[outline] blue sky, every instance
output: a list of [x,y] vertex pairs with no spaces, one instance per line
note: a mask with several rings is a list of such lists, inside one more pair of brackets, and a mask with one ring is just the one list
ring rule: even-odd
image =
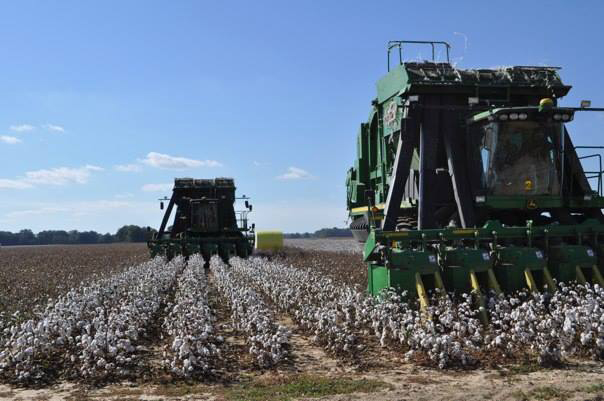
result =
[[[452,60],[464,68],[510,65],[562,65],[562,79],[575,87],[562,104],[576,106],[581,99],[591,99],[594,106],[604,106],[603,3],[596,1],[504,2],[410,2],[401,0],[369,2],[284,1],[226,2],[194,1],[33,1],[3,2],[0,6],[0,150],[0,230],[85,229],[113,232],[124,223],[157,226],[162,216],[156,199],[169,193],[170,182],[177,176],[209,177],[233,176],[240,194],[252,196],[255,207],[253,215],[259,228],[305,231],[346,223],[344,174],[355,158],[355,138],[358,126],[367,117],[376,82],[386,70],[385,43],[391,39],[447,40],[453,45]],[[603,144],[604,117],[585,113],[569,126],[577,144]],[[412,48],[410,58],[427,58],[427,49]]]

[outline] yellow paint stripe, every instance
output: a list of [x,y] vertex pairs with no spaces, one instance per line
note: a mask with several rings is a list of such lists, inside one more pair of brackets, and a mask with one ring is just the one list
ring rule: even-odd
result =
[[472,289],[477,292],[480,292],[480,288],[477,277],[474,271],[472,270],[470,270],[470,278]]
[[[365,212],[369,210],[367,206],[361,206],[363,207],[359,207],[353,208],[350,210],[352,213],[356,213]],[[378,204],[374,206],[378,208],[379,209],[384,209],[385,205],[383,204]]]
[[538,292],[538,289],[535,281],[531,271],[529,269],[525,269],[524,271],[525,277],[526,282],[529,289],[533,292]]
[[476,297],[477,303],[480,309],[479,315],[481,320],[484,325],[488,324],[488,318],[486,313],[486,309],[485,300],[480,287],[476,274],[473,270],[470,270],[470,279],[474,294]]
[[465,235],[472,234],[476,231],[473,229],[456,229],[458,230],[453,230],[453,234]]
[[420,305],[423,310],[427,309],[429,305],[429,301],[427,295],[422,279],[420,273],[416,273],[415,275],[416,285],[416,289],[420,301]]
[[398,231],[400,232],[390,233],[388,234],[388,238],[392,238],[405,237],[409,236],[409,232],[405,231]]
[[543,272],[544,278],[548,286],[548,292],[552,292],[556,291],[557,288],[555,283],[548,268],[544,266]]
[[498,295],[502,293],[501,289],[497,281],[496,277],[492,268],[489,268],[487,271],[488,275],[488,279],[490,288]]

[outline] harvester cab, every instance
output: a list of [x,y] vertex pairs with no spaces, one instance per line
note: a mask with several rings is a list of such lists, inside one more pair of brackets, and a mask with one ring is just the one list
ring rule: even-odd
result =
[[[449,46],[446,42],[393,41],[388,43],[388,74],[377,83],[377,97],[373,100],[368,121],[361,125],[357,139],[357,159],[347,175],[347,201],[353,233],[358,240],[365,243],[364,256],[369,268],[368,291],[375,295],[391,287],[416,295],[424,306],[428,303],[427,291],[431,288],[475,293],[479,302],[487,289],[497,292],[528,288],[535,291],[555,290],[557,281],[574,281],[604,284],[599,268],[604,263],[604,247],[598,239],[604,231],[601,146],[574,146],[566,126],[581,111],[599,111],[585,102],[576,108],[559,106],[558,102],[572,88],[562,83],[557,67],[516,66],[491,69],[458,69],[449,62]],[[432,62],[403,62],[403,46],[411,43],[432,46]],[[439,46],[446,50],[446,62],[435,61],[435,51]],[[398,64],[391,69],[391,54],[398,51]],[[595,168],[584,169],[584,163],[601,161]],[[593,156],[579,153],[595,149]]]
[[[174,184],[173,192],[166,209],[159,229],[154,237],[148,244],[152,256],[160,254],[170,259],[176,255],[188,256],[200,252],[207,264],[212,255],[218,255],[226,261],[232,256],[247,257],[253,251],[255,234],[255,225],[248,225],[248,214],[253,209],[248,197],[236,198],[234,180],[230,178],[205,179],[177,178]],[[234,207],[236,199],[245,200],[245,210],[235,211]],[[172,225],[167,227],[170,218],[176,206]],[[163,203],[167,199],[161,199],[161,207],[163,210]]]

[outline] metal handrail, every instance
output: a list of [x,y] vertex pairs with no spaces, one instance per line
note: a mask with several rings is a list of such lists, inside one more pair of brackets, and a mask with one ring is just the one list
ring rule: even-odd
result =
[[431,45],[432,49],[432,61],[435,62],[435,45],[443,45],[446,50],[447,63],[450,63],[450,52],[451,46],[449,43],[442,41],[425,41],[403,40],[398,40],[396,41],[389,41],[387,47],[388,71],[390,71],[390,53],[393,48],[398,48],[399,58],[399,65],[403,64],[402,53],[402,44],[426,44]]
[[[588,155],[579,157],[577,158],[580,160],[595,158],[598,158],[599,171],[584,171],[587,180],[594,179],[598,179],[597,190],[599,196],[603,196],[602,174],[604,174],[604,171],[602,165],[602,153],[596,153]],[[575,146],[574,149],[595,149],[604,150],[604,146]]]

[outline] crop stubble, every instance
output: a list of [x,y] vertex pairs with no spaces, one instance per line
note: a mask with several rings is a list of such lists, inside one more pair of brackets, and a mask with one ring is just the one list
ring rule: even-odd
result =
[[85,281],[113,274],[133,265],[149,259],[147,247],[143,244],[100,244],[98,245],[72,245],[1,247],[0,252],[0,311],[9,314],[19,311],[28,318],[36,305],[44,305],[48,298],[53,298],[61,294]]

